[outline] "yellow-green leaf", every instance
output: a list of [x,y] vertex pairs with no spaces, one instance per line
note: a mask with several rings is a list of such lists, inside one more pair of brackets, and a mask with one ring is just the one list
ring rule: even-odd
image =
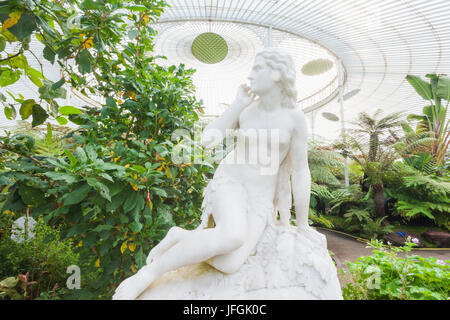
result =
[[123,242],[120,248],[121,253],[123,254],[127,248],[127,241],[126,241],[124,242]]

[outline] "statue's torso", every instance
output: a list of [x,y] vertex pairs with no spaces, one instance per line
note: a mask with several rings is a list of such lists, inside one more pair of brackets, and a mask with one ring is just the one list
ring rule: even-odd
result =
[[236,146],[219,165],[218,171],[224,172],[241,181],[245,184],[258,189],[265,193],[268,192],[273,195],[275,191],[278,171],[281,163],[289,151],[292,136],[295,126],[292,115],[293,109],[280,108],[272,112],[268,112],[260,108],[257,104],[253,104],[244,110],[240,115]]

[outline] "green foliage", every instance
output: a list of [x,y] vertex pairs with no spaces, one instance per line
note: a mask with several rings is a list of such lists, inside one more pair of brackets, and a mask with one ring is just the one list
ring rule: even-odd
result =
[[[31,299],[39,296],[41,292],[51,291],[56,286],[65,286],[68,274],[66,273],[67,267],[78,263],[78,256],[74,251],[72,240],[70,239],[61,240],[60,231],[49,226],[44,223],[43,219],[39,219],[34,229],[35,237],[18,243],[10,239],[12,221],[16,218],[13,212],[8,211],[4,211],[1,221],[0,230],[0,279],[11,277],[16,280],[14,285],[9,285],[5,291],[8,298],[19,299]],[[0,297],[6,298],[5,296],[0,293]]]
[[450,229],[448,222],[448,218],[450,214],[450,202],[449,198],[450,192],[450,185],[447,178],[434,175],[428,175],[398,161],[393,167],[393,171],[388,175],[387,182],[389,186],[386,190],[387,194],[392,198],[397,200],[396,207],[398,213],[407,220],[414,219],[423,216],[433,220],[439,216],[439,220],[434,221],[440,226]]
[[[119,282],[144,265],[146,255],[165,235],[170,227],[176,225],[189,229],[195,228],[201,214],[201,194],[211,172],[212,166],[184,163],[174,163],[170,157],[179,142],[171,140],[174,130],[182,128],[192,137],[201,106],[195,99],[191,77],[194,71],[185,69],[184,65],[162,67],[151,54],[155,32],[149,24],[159,16],[164,5],[162,1],[73,2],[74,9],[52,1],[41,1],[39,9],[28,8],[28,1],[15,1],[19,8],[35,16],[39,32],[38,39],[45,44],[44,58],[63,67],[65,82],[85,95],[92,94],[103,96],[105,101],[101,108],[60,106],[54,100],[64,95],[63,79],[56,82],[43,81],[39,89],[40,96],[47,103],[49,115],[64,125],[68,120],[78,125],[77,129],[63,136],[61,149],[56,145],[52,149],[53,128],[48,128],[43,149],[42,140],[24,133],[9,134],[0,139],[0,184],[8,187],[3,209],[22,213],[28,208],[33,216],[42,216],[48,224],[60,227],[62,238],[74,238],[83,268],[83,274],[95,275],[84,283],[84,294],[95,292],[94,298],[110,296]],[[68,25],[67,19],[75,13],[81,16],[80,24]],[[14,101],[21,106],[27,100],[19,95]],[[26,116],[29,111],[30,100],[21,112]],[[86,83],[85,78],[93,79]]]
[[386,216],[381,218],[371,219],[372,218],[365,219],[365,223],[362,226],[364,234],[367,238],[374,239],[381,239],[383,235],[388,234],[393,232],[394,228],[394,226],[387,224],[384,223],[384,221],[387,217]]
[[[149,53],[153,48],[152,37],[156,34],[150,24],[158,18],[166,4],[162,0],[116,1],[68,1],[58,2],[47,0],[14,0],[0,3],[0,21],[2,25],[0,32],[0,87],[6,87],[25,77],[35,84],[40,98],[39,102],[6,90],[10,97],[1,99],[8,119],[14,119],[19,112],[23,120],[32,117],[32,126],[38,126],[50,118],[57,119],[61,124],[71,119],[67,112],[59,111],[58,98],[65,98],[67,88],[63,86],[66,82],[87,96],[86,90],[93,94],[103,95],[107,85],[120,79],[123,72],[135,65],[140,69],[145,69],[147,79],[153,71],[153,58]],[[37,57],[41,55],[52,64],[57,63],[64,72],[60,81],[52,82],[44,72],[43,63]],[[43,52],[33,52],[29,45],[32,37],[36,37],[44,46]],[[40,66],[40,71],[32,68],[24,53],[29,53],[35,57]],[[5,51],[7,42],[16,50],[11,53]],[[82,110],[69,106],[79,114]],[[92,78],[88,83],[84,78],[88,76]],[[135,35],[131,38],[127,37],[130,33]],[[121,41],[128,38],[128,42]],[[135,76],[143,76],[139,73]]]
[[[422,114],[418,115],[414,114],[408,116],[408,119],[418,121],[416,128],[417,135],[426,132],[431,132],[432,136],[435,140],[428,149],[428,153],[432,155],[433,159],[437,165],[442,165],[450,143],[450,132],[449,130],[450,120],[446,119],[448,107],[450,100],[450,78],[443,75],[427,74],[426,77],[430,79],[428,82],[417,76],[409,75],[406,78],[420,96],[431,103],[424,107]],[[442,101],[447,100],[445,108]]]
[[369,219],[370,219],[370,212],[367,211],[362,209],[353,208],[349,210],[344,214],[344,217],[346,217],[347,222],[352,222],[350,221],[355,220],[361,222],[365,221]]
[[[382,242],[378,241],[371,241],[370,245],[373,249],[373,254],[370,256],[359,257],[354,263],[347,262],[348,270],[342,271],[346,284],[342,287],[344,300],[448,300],[450,293],[450,275],[449,260],[445,261],[440,261],[433,257],[424,258],[417,255],[411,255],[410,252],[414,244],[407,241],[404,247],[396,248],[394,247],[390,248],[383,247]],[[406,254],[404,258],[399,256],[400,252]]]
[[343,157],[337,152],[333,150],[329,147],[317,142],[310,142],[308,145],[308,162],[311,174],[311,178],[314,183],[331,186],[337,186],[341,184],[339,180],[336,176],[339,176],[339,173],[343,171],[344,166]]
[[334,227],[333,222],[322,214],[318,214],[315,210],[310,208],[309,213],[309,217],[308,217],[312,224],[322,226],[330,229]]
[[339,211],[344,212],[349,209],[354,208],[361,208],[370,209],[373,207],[373,203],[368,201],[368,196],[371,194],[365,194],[361,189],[359,185],[350,185],[348,189],[339,189],[332,192],[332,196],[329,203],[331,207],[330,211],[333,212]]

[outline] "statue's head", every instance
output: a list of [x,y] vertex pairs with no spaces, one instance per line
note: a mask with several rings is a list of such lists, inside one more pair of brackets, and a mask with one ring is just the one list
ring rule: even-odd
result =
[[272,77],[277,85],[280,86],[282,93],[282,107],[295,108],[296,105],[297,93],[295,85],[296,76],[295,65],[290,55],[276,48],[267,48],[256,55],[255,60],[262,58],[267,65],[272,69]]

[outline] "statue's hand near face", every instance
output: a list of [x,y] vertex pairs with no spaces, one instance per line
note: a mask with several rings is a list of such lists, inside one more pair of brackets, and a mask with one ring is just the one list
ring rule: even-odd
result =
[[238,89],[236,97],[236,102],[238,102],[240,106],[244,108],[250,105],[256,99],[256,95],[251,92],[249,86],[245,84],[243,84],[238,87]]

